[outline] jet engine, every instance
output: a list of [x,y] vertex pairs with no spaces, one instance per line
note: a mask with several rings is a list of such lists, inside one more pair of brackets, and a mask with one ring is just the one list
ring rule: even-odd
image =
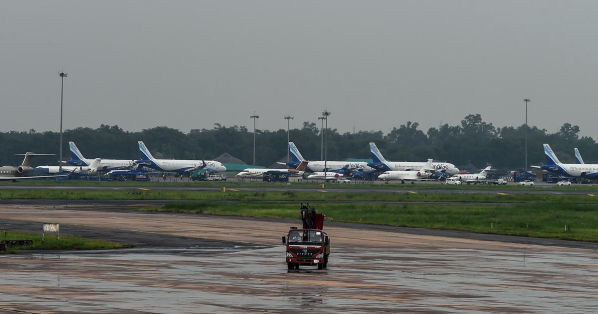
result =
[[32,171],[33,168],[32,167],[24,166],[19,166],[17,169],[17,173],[18,175],[22,175],[26,172]]

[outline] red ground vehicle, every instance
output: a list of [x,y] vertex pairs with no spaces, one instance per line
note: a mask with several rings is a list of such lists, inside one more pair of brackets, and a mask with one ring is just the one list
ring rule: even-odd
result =
[[299,229],[296,227],[291,227],[286,237],[282,236],[282,241],[286,246],[286,260],[289,270],[298,269],[300,265],[317,265],[319,270],[327,267],[330,250],[330,241],[328,235],[322,231],[324,218],[324,214],[315,214],[314,210],[311,220],[303,218],[304,229]]

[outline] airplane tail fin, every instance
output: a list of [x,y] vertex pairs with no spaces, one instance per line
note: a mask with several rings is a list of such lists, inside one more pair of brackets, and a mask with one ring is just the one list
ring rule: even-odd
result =
[[552,150],[549,144],[543,144],[545,157],[546,157],[546,161],[547,165],[556,165],[561,163],[554,152]]
[[390,170],[390,168],[389,168],[386,160],[381,153],[374,142],[369,143],[370,147],[371,157],[373,161],[372,163],[368,164],[370,166],[377,169]]
[[31,167],[31,158],[34,156],[55,156],[55,154],[40,154],[31,152],[27,152],[24,154],[15,154],[19,156],[24,156],[24,158],[21,164],[22,167]]
[[485,167],[481,172],[483,173],[486,173],[492,170],[492,167],[490,166]]
[[578,163],[579,164],[584,164],[584,162],[578,149],[579,148],[574,148],[575,156]]
[[141,160],[144,161],[152,161],[154,158],[150,152],[145,145],[143,141],[138,141],[138,145],[141,152]]
[[68,161],[69,163],[81,166],[88,166],[90,165],[86,162],[84,157],[76,145],[73,141],[69,141],[69,146],[71,154],[71,160]]
[[305,160],[293,142],[289,142],[290,159],[290,166],[297,166],[301,164]]

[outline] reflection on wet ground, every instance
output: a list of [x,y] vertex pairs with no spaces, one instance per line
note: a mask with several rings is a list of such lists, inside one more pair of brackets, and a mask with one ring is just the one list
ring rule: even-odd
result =
[[304,266],[300,271],[288,271],[284,263],[282,246],[245,246],[219,249],[138,250],[134,249],[99,253],[38,254],[2,256],[0,263],[0,309],[33,312],[60,311],[109,313],[162,312],[228,312],[251,311],[302,312],[307,310],[320,312],[431,311],[489,311],[588,312],[598,308],[598,268],[594,251],[555,248],[543,249],[494,250],[457,248],[449,249],[422,247],[346,247],[334,248],[327,271]]

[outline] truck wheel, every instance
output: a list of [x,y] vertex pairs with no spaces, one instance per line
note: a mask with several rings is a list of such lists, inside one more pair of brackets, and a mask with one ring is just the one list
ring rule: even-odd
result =
[[293,263],[287,263],[288,269],[289,270],[293,270],[294,268],[294,267]]
[[325,268],[327,268],[328,259],[327,255],[324,259],[323,268],[327,269]]
[[323,264],[322,263],[318,263],[318,269],[321,270],[323,269]]
[[300,263],[299,265],[299,263],[295,263],[295,269],[298,270],[299,270]]

